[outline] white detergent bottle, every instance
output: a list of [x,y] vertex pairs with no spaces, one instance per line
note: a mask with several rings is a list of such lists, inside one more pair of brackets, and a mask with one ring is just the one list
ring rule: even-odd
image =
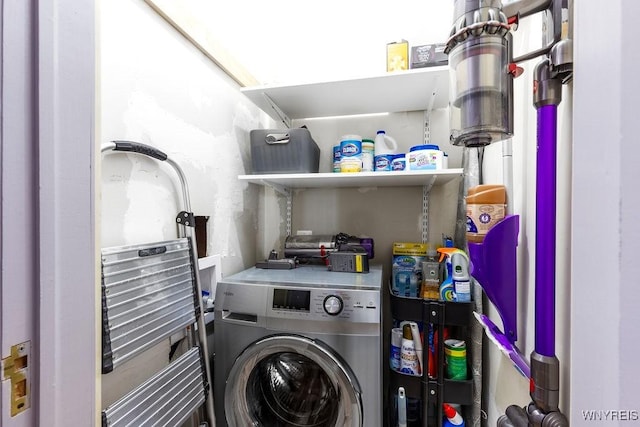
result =
[[456,252],[451,255],[452,271],[452,278],[455,295],[455,301],[460,302],[471,302],[471,286],[469,274],[468,261],[465,253],[460,252]]
[[374,150],[375,156],[390,154],[396,154],[398,149],[397,142],[392,137],[388,136],[384,130],[378,130],[375,140],[374,146]]

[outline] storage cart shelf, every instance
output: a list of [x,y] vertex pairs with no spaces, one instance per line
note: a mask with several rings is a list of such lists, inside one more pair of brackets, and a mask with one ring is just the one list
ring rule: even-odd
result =
[[[469,405],[473,403],[473,380],[459,380],[443,379],[444,393],[443,402],[452,403],[463,405]],[[425,381],[424,377],[418,376],[413,376],[405,374],[392,370],[390,374],[390,389],[397,390],[401,385],[405,390],[408,396],[420,396],[425,385],[429,380]],[[433,383],[438,384],[438,380],[431,380]]]

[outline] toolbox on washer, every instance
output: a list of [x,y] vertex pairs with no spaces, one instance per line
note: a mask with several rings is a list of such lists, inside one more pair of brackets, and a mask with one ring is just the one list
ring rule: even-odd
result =
[[255,129],[250,132],[251,151],[253,174],[282,173],[318,173],[319,166],[320,149],[312,137],[308,129],[303,127],[291,129]]

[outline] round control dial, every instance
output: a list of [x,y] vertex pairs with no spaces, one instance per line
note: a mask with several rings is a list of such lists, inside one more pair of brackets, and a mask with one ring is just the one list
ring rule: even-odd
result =
[[336,316],[342,312],[344,305],[342,300],[339,296],[331,295],[326,297],[323,304],[325,312],[330,315]]

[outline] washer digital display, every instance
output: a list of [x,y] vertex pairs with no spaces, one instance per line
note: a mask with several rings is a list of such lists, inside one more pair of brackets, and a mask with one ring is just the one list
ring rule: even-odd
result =
[[273,292],[273,304],[272,302],[273,309],[281,309],[310,312],[310,300],[311,292],[303,290],[279,289],[274,289]]

